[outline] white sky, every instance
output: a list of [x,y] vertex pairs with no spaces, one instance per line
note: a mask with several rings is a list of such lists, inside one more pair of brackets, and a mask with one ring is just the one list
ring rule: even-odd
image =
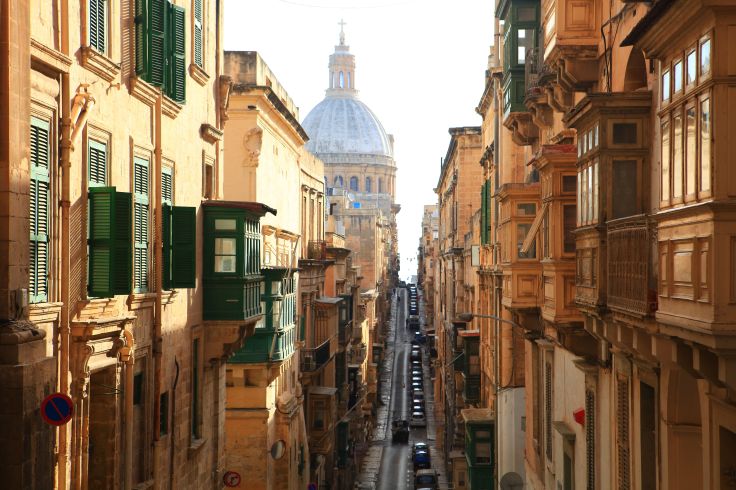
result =
[[480,125],[481,119],[474,111],[482,94],[488,53],[493,37],[493,0],[227,0],[225,4],[225,49],[259,52],[299,108],[301,121],[323,98],[328,81],[328,59],[338,41],[340,18],[345,20],[346,43],[356,58],[355,84],[361,98],[380,119],[386,131],[395,136],[395,157],[397,164],[397,200],[402,209],[398,217],[402,280],[416,273],[416,259],[423,205],[437,203],[433,190],[439,177],[440,159],[445,155],[449,142],[448,127]]

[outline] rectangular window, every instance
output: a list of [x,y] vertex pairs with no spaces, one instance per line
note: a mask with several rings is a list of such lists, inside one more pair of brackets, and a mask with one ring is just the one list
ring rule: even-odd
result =
[[596,422],[595,399],[595,393],[591,390],[585,390],[585,418],[584,423],[586,442],[587,484],[588,489],[596,489],[596,465],[595,444]]
[[613,181],[612,186],[615,191],[612,196],[613,205],[612,216],[614,219],[635,215],[638,209],[638,195],[637,160],[614,160],[612,165],[613,169]]
[[598,219],[599,183],[599,168],[598,159],[596,158],[592,164],[592,179],[593,183],[592,188],[592,215],[591,217],[592,221],[597,223]]
[[526,56],[528,51],[534,47],[534,29],[518,29],[517,44],[517,64],[525,64]]
[[711,123],[710,98],[705,98],[700,101],[700,190],[703,191],[710,191],[711,187],[711,136],[712,132]]
[[595,148],[596,147],[597,149],[599,142],[599,127],[597,123],[594,127],[593,134],[594,138],[593,143]]
[[576,190],[576,176],[572,175],[566,175],[562,177],[562,192],[567,193],[574,193]]
[[697,162],[697,150],[696,146],[697,142],[696,125],[696,110],[695,105],[689,105],[685,111],[685,171],[686,175],[685,190],[686,195],[690,196],[694,196],[696,192]]
[[700,74],[701,76],[710,74],[711,70],[711,42],[710,38],[706,38],[702,39],[700,43]]
[[588,222],[595,222],[595,217],[593,211],[593,205],[594,201],[593,196],[593,190],[594,184],[593,179],[592,164],[587,169],[587,177],[586,181],[587,185],[587,195],[588,193],[587,203],[588,209],[586,210]]
[[474,452],[475,450],[475,464],[489,464],[491,461],[491,446],[490,441],[479,441],[475,443]]
[[313,419],[312,428],[316,430],[325,430],[325,414],[326,406],[324,401],[318,400],[313,403]]
[[536,203],[522,203],[517,205],[517,214],[521,216],[534,216],[536,213]]
[[670,92],[671,88],[670,81],[670,73],[667,69],[662,75],[661,87],[662,93],[662,101],[669,101],[670,97]]
[[629,443],[629,424],[630,420],[629,407],[629,388],[628,379],[624,378],[618,378],[616,388],[616,401],[617,405],[616,416],[617,465],[618,488],[622,490],[630,490],[630,467],[629,456],[630,452]]
[[192,362],[191,367],[192,371],[191,398],[191,435],[192,439],[201,439],[201,412],[200,379],[200,340],[196,337],[192,342]]
[[656,472],[651,469],[656,468],[657,462],[657,454],[656,433],[657,421],[656,398],[655,389],[644,382],[640,382],[640,464],[639,472],[642,479],[641,484],[641,488],[656,488]]
[[575,253],[575,234],[574,236],[575,224],[576,207],[573,203],[569,205],[563,205],[563,253]]
[[690,86],[696,83],[696,78],[697,69],[696,54],[696,50],[694,49],[687,53],[686,58],[686,70],[685,74],[686,80],[686,86]]
[[661,163],[662,167],[661,180],[661,201],[668,202],[670,198],[670,124],[669,119],[662,119],[661,128]]
[[549,212],[546,212],[542,220],[541,228],[542,240],[542,258],[548,258],[551,256],[550,243]]
[[674,87],[673,92],[676,94],[682,91],[683,85],[683,63],[682,59],[675,62],[673,70],[673,83]]
[[106,54],[107,20],[107,0],[89,0],[89,46],[102,54]]
[[88,181],[89,187],[99,186],[103,186],[107,185],[107,144],[93,139],[88,139]]
[[29,298],[31,303],[40,303],[48,300],[48,267],[49,233],[50,166],[51,159],[50,132],[51,126],[49,122],[35,117],[31,117],[30,132],[30,156],[31,170],[29,192],[30,209],[29,280]]
[[237,240],[234,238],[215,238],[215,262],[214,268],[216,273],[236,273],[236,258]]
[[135,406],[142,405],[143,401],[144,388],[143,384],[144,376],[143,372],[139,372],[134,375],[133,398],[133,405]]
[[194,0],[194,27],[193,31],[194,43],[194,63],[201,68],[204,68],[203,55],[203,0]]
[[552,364],[548,361],[544,363],[544,418],[545,440],[545,451],[547,460],[552,461],[552,378]]
[[166,0],[135,0],[135,62],[136,74],[146,81],[157,87],[161,87],[166,95],[178,103],[185,103],[186,69],[184,64],[185,58],[185,9],[172,4]]
[[134,267],[134,292],[145,292],[148,290],[149,238],[149,162],[143,158],[135,157],[134,162]]
[[673,183],[673,198],[677,199],[681,199],[683,195],[683,134],[682,114],[679,112],[674,115],[673,122],[673,159],[672,163]]
[[536,241],[533,242],[529,249],[525,253],[521,251],[524,240],[529,232],[532,225],[529,223],[521,223],[517,225],[517,244],[518,258],[523,259],[532,259],[536,258]]
[[583,206],[582,195],[582,172],[578,172],[576,177],[577,183],[576,181],[577,193],[577,219],[578,225],[583,225],[582,210]]
[[[176,288],[194,288],[196,271],[196,208],[190,207],[172,206],[165,202],[162,207],[162,243],[163,277],[162,283],[163,289],[168,290]],[[234,220],[215,220],[215,228],[218,221],[236,221]]]

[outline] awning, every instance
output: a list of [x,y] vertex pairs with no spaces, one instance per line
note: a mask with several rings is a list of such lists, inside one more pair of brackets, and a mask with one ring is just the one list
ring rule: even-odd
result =
[[523,242],[519,253],[527,253],[533,244],[540,227],[543,219],[547,212],[548,211],[549,203],[544,203],[542,208],[535,218],[528,233]]

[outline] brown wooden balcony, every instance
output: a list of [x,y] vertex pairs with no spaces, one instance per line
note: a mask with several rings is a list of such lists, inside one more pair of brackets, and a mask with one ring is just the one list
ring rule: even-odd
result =
[[307,258],[310,260],[326,260],[327,256],[327,241],[309,241],[308,244]]
[[588,226],[584,228],[579,228],[576,232],[576,263],[575,302],[577,307],[584,311],[591,311],[605,309],[606,305],[606,284],[607,278],[605,266],[606,262],[605,258],[607,250],[605,228]]
[[652,237],[652,232],[646,216],[639,215],[633,217],[616,220],[608,222],[607,236],[608,246],[607,280],[608,286],[607,305],[612,310],[643,317],[652,313],[654,307],[650,302],[650,268],[650,241]]
[[301,354],[301,367],[302,371],[309,372],[319,371],[329,360],[331,356],[330,342],[329,338],[318,347],[314,348],[303,348]]

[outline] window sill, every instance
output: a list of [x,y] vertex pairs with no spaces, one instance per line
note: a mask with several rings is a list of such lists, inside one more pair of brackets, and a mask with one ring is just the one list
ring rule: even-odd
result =
[[179,104],[165,95],[164,95],[162,99],[162,111],[164,114],[172,119],[176,119],[181,110],[183,106]]
[[34,323],[54,322],[58,320],[63,303],[44,302],[42,303],[38,303],[30,304],[28,308],[29,320]]
[[191,76],[199,85],[204,86],[208,82],[210,78],[208,74],[200,67],[193,63],[189,65],[189,72]]
[[219,141],[221,141],[224,133],[220,130],[209,124],[205,123],[200,126],[200,134],[202,138],[207,142],[213,144]]
[[153,108],[160,93],[160,89],[146,82],[142,79],[134,75],[130,80],[130,89],[132,95],[147,105]]
[[111,82],[120,74],[120,64],[114,62],[106,56],[98,52],[89,46],[82,46],[81,53],[82,66],[109,82]]
[[192,439],[189,447],[188,448],[188,458],[192,458],[196,456],[201,450],[201,448],[206,444],[206,439],[201,438],[199,439]]
[[130,311],[132,311],[145,308],[149,308],[153,306],[155,302],[156,297],[156,293],[135,293],[128,296],[127,303]]

